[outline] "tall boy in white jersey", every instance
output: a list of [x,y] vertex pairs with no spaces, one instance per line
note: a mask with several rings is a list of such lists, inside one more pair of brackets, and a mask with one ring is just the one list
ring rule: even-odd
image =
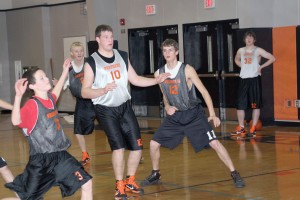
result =
[[[160,84],[164,99],[165,109],[167,113],[167,116],[155,134],[150,142],[150,154],[152,162],[152,172],[146,179],[141,182],[142,186],[157,184],[161,178],[159,161],[160,157],[160,147],[162,146],[171,149],[173,149],[179,145],[185,136],[189,139],[195,151],[199,152],[207,146],[209,145],[215,150],[219,157],[230,171],[236,188],[241,188],[245,186],[245,184],[243,180],[235,169],[231,159],[225,147],[218,141],[214,132],[209,123],[212,120],[215,127],[220,126],[220,120],[215,114],[211,98],[208,92],[202,83],[193,67],[177,60],[178,50],[178,43],[172,39],[166,39],[162,44],[162,49],[163,55],[166,61],[165,65],[155,72],[155,76],[165,72],[171,73],[170,77]],[[201,105],[201,101],[196,97],[196,88],[200,92],[204,99],[209,111],[209,117],[207,118]]]
[[[266,67],[272,64],[275,60],[274,56],[265,50],[254,45],[256,38],[255,33],[251,31],[247,31],[244,35],[244,41],[246,46],[239,49],[235,57],[235,63],[241,68],[240,75],[240,82],[238,91],[237,104],[237,115],[239,124],[236,128],[236,131],[231,135],[240,135],[244,136],[246,132],[244,125],[245,111],[247,109],[252,109],[252,128],[251,126],[248,135],[250,137],[255,137],[256,131],[256,125],[259,119],[260,114],[260,110],[263,106],[262,99],[261,74],[261,70]],[[267,61],[261,65],[260,64],[261,57],[265,58]]]
[[[127,198],[125,191],[134,193],[143,194],[143,189],[138,186],[135,181],[135,175],[141,156],[143,146],[142,143],[140,131],[137,120],[132,109],[130,102],[131,97],[128,90],[128,81],[135,86],[145,87],[157,84],[165,80],[169,74],[163,74],[155,78],[149,78],[138,76],[131,65],[126,52],[113,49],[113,31],[111,27],[107,25],[100,25],[95,29],[95,34],[99,47],[98,51],[92,54],[87,60],[85,66],[82,93],[82,97],[92,99],[95,109],[97,119],[101,122],[108,139],[112,152],[112,162],[116,180],[115,197],[116,200],[126,200]],[[127,173],[126,180],[124,180],[124,168],[125,170],[124,153],[125,149],[130,150],[127,165]]]

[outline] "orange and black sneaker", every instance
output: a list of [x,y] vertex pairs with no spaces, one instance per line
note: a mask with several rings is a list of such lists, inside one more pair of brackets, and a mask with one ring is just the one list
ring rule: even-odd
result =
[[254,126],[253,125],[250,129],[249,133],[246,135],[249,137],[251,137],[255,138],[256,136],[256,127]]
[[135,176],[127,176],[126,179],[125,186],[125,190],[126,192],[130,192],[142,195],[144,194],[144,189],[139,187],[136,183],[135,180]]
[[90,157],[88,153],[86,152],[82,152],[82,158],[81,163],[83,166],[90,162]]
[[235,132],[231,133],[231,135],[236,135],[245,134],[246,133],[245,128],[239,125],[236,127],[236,128]]
[[125,192],[125,184],[123,180],[117,180],[116,182],[115,195],[114,199],[117,200],[127,200],[127,196]]

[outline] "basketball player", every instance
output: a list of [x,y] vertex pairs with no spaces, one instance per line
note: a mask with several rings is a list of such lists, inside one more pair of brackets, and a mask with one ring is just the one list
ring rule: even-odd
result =
[[84,67],[83,69],[84,61],[84,45],[80,42],[72,42],[70,49],[70,55],[72,59],[71,66],[69,73],[68,78],[64,86],[64,91],[68,86],[72,94],[76,99],[76,103],[74,117],[74,132],[81,150],[82,152],[82,158],[81,162],[83,166],[90,162],[90,157],[87,151],[84,135],[90,135],[94,130],[94,126],[95,114],[92,102],[90,99],[86,99],[82,98],[81,93],[82,84],[84,73]]
[[[81,199],[86,200],[92,199],[92,178],[83,168],[80,162],[70,155],[67,151],[71,144],[70,140],[64,134],[59,118],[58,111],[56,107],[56,101],[59,97],[64,83],[69,71],[71,59],[66,59],[63,66],[63,71],[61,76],[57,83],[51,92],[51,85],[49,80],[44,71],[38,68],[31,68],[23,74],[23,78],[17,81],[15,85],[16,94],[12,114],[12,123],[23,129],[23,133],[30,145],[29,160],[23,173],[17,176],[12,183],[6,183],[6,187],[16,192],[21,199],[39,200],[43,199],[43,195],[53,186],[60,186],[62,197],[69,196],[75,193],[80,187],[82,188]],[[26,102],[24,106],[20,108],[22,97],[27,88],[34,92],[34,96]]]
[[[150,153],[153,169],[151,173],[146,179],[141,182],[141,186],[156,184],[160,181],[161,176],[159,163],[161,146],[171,149],[173,149],[179,145],[185,136],[187,136],[193,147],[196,152],[199,152],[209,145],[214,149],[219,157],[230,171],[236,188],[243,188],[245,184],[239,173],[235,169],[231,159],[225,147],[218,141],[209,121],[212,121],[215,127],[220,126],[220,120],[215,114],[211,98],[208,92],[202,83],[193,67],[177,60],[178,50],[178,43],[172,39],[166,39],[162,44],[162,49],[163,55],[167,63],[155,72],[155,77],[156,77],[163,73],[171,73],[170,77],[160,84],[167,116],[155,134],[150,142]],[[197,98],[196,89],[200,92],[204,99],[210,114],[208,118],[206,117],[199,98]]]
[[[246,109],[252,109],[252,125],[247,136],[250,137],[256,137],[256,129],[255,127],[259,119],[260,114],[260,110],[262,106],[262,99],[261,76],[261,70],[266,67],[272,64],[275,60],[274,56],[268,52],[261,48],[255,46],[256,37],[255,33],[251,31],[247,31],[244,35],[243,39],[246,45],[245,47],[239,48],[235,57],[235,64],[241,68],[240,75],[240,82],[238,91],[237,104],[237,113],[238,121],[239,125],[237,126],[236,131],[231,135],[237,135],[242,134],[243,137],[246,132],[244,124],[245,112]],[[262,57],[266,59],[266,62],[260,65],[260,61]]]
[[[83,98],[91,98],[94,104],[96,115],[98,119],[101,123],[108,138],[109,143],[112,150],[112,162],[116,180],[115,200],[120,200],[128,199],[125,190],[126,186],[126,191],[141,194],[143,194],[143,189],[138,186],[135,181],[135,174],[141,158],[142,148],[143,148],[140,131],[137,120],[132,109],[130,101],[131,97],[128,90],[128,81],[132,84],[137,86],[144,87],[151,86],[159,83],[167,78],[168,74],[162,74],[154,78],[149,78],[138,76],[130,63],[127,53],[119,50],[113,49],[113,29],[108,25],[100,25],[95,29],[95,34],[99,49],[88,58],[85,65],[83,86],[82,87],[82,94]],[[123,180],[125,164],[124,159],[124,153],[125,149],[130,150],[127,165],[127,172],[126,181]]]

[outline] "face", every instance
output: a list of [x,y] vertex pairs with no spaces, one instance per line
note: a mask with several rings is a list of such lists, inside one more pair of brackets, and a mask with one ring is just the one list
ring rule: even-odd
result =
[[50,90],[51,89],[51,85],[49,79],[44,72],[45,71],[39,70],[34,74],[35,82],[35,84],[30,85],[30,88],[34,90],[34,91],[38,90],[39,91],[46,91],[46,92]]
[[84,57],[84,48],[80,46],[75,46],[74,48],[73,46],[70,52],[72,59],[79,61],[81,61]]
[[245,41],[245,43],[247,46],[252,45],[253,45],[255,41],[253,37],[254,36],[247,35],[249,36],[246,36]]
[[177,60],[178,50],[177,50],[172,46],[164,46],[163,49],[163,55],[166,61],[169,62],[167,61],[172,61]]
[[99,45],[99,48],[101,48],[105,50],[109,51],[113,49],[113,33],[109,31],[103,31],[99,37],[96,37],[96,39]]

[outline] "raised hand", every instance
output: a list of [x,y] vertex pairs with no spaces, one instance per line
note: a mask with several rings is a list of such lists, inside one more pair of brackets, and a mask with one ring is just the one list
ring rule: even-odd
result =
[[17,96],[22,96],[25,92],[27,88],[28,83],[27,78],[24,78],[17,80],[15,84],[16,97]]
[[63,70],[69,70],[70,66],[71,68],[71,63],[72,59],[71,58],[67,58],[64,62],[63,66]]

